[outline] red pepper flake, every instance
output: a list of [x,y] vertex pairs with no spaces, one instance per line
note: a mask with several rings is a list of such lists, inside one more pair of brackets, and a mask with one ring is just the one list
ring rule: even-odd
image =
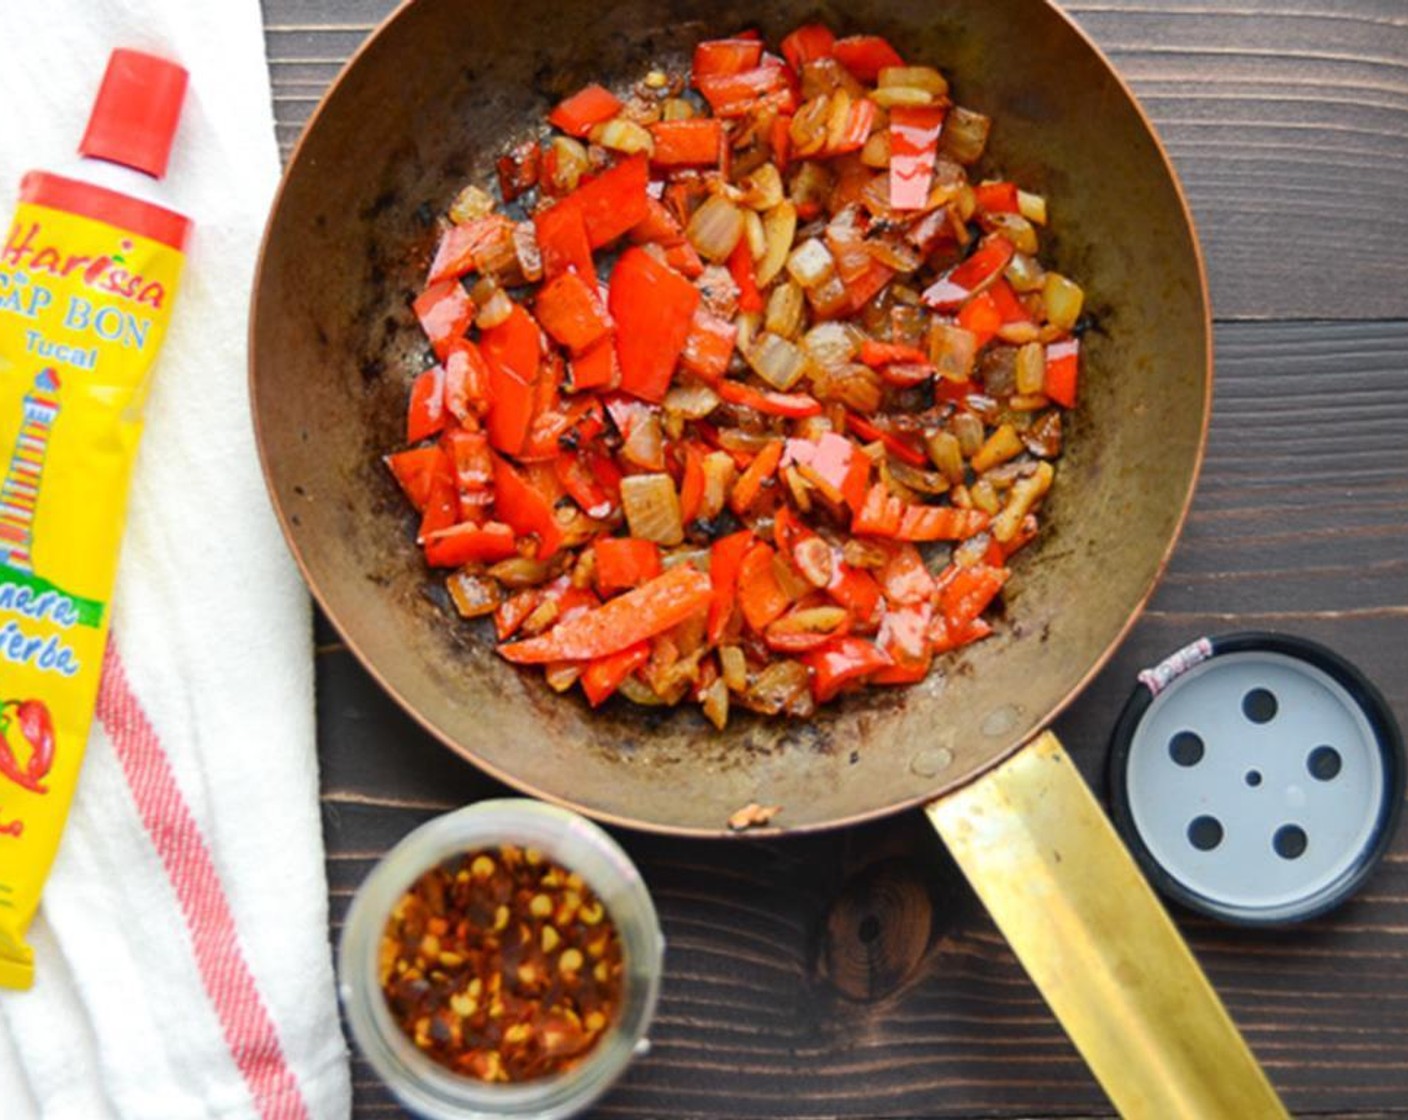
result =
[[579,876],[530,848],[505,845],[456,855],[424,873],[396,903],[384,929],[379,954],[380,983],[393,1019],[418,1049],[450,1071],[488,1082],[521,1082],[558,1074],[580,1063],[592,1051],[615,1018],[621,1003],[623,970],[621,940],[605,906]]

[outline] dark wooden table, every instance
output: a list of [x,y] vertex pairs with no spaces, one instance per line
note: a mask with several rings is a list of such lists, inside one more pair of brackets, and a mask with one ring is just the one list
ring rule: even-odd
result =
[[[1137,670],[1201,634],[1247,628],[1286,630],[1325,642],[1362,666],[1408,724],[1408,8],[1399,0],[1097,0],[1068,7],[1132,83],[1166,143],[1192,200],[1209,266],[1216,318],[1217,390],[1210,446],[1196,504],[1167,576],[1128,642],[1057,729],[1098,789],[1107,736]],[[1108,1115],[1108,1104],[989,920],[917,814],[867,827],[797,840],[725,844],[622,835],[659,903],[671,951],[652,1052],[599,1107],[601,1117],[927,1117]],[[1178,912],[1178,922],[1290,1108],[1299,1115],[1408,1115],[1408,830],[1358,897],[1333,914],[1285,932],[1246,932]],[[379,855],[426,817],[502,790],[434,743],[385,698],[324,624],[318,633],[319,741],[334,935],[352,892]],[[279,140],[285,154],[340,65],[391,7],[391,0],[263,0]],[[402,1115],[365,1064],[354,1063],[356,1117]]]

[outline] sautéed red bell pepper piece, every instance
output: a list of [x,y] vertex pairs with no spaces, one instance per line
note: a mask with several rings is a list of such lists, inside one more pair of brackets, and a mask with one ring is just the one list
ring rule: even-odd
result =
[[407,421],[407,443],[415,443],[434,435],[444,429],[447,418],[445,403],[445,369],[437,365],[419,374],[412,386]]
[[737,600],[739,579],[744,557],[752,546],[756,538],[751,530],[743,530],[716,541],[710,551],[711,598],[707,621],[707,635],[710,643],[716,644],[722,637]]
[[684,278],[640,248],[631,247],[622,254],[611,277],[608,306],[617,327],[617,354],[621,366],[621,389],[650,402],[662,401],[691,328],[695,311],[700,299],[699,291]]
[[938,141],[946,111],[940,106],[895,106],[890,113],[890,205],[896,210],[920,210],[926,206],[936,163]]
[[495,515],[519,534],[536,535],[538,543],[536,553],[539,560],[546,560],[555,554],[560,546],[562,537],[554,515],[553,505],[547,496],[531,484],[523,474],[504,459],[497,456],[494,460]]
[[590,662],[584,671],[581,680],[584,693],[593,707],[597,707],[617,691],[624,680],[646,663],[650,659],[651,647],[649,641],[643,640],[633,645]]
[[883,37],[872,35],[858,35],[835,40],[832,50],[833,56],[861,82],[874,83],[878,77],[880,70],[889,67],[900,67],[904,65],[904,61],[897,51]]
[[595,579],[598,590],[604,595],[638,586],[661,574],[661,561],[659,545],[651,541],[627,537],[603,537],[596,540],[592,545],[595,558]]
[[890,657],[865,638],[846,636],[837,639],[824,648],[805,655],[802,659],[811,671],[811,681],[814,698],[820,703],[831,699],[847,684],[861,679],[892,664]]
[[1044,392],[1049,398],[1067,409],[1075,407],[1078,375],[1080,344],[1078,339],[1072,338],[1051,343],[1047,348],[1046,355]]
[[709,577],[687,565],[680,565],[633,589],[557,625],[545,635],[501,646],[499,653],[514,663],[538,664],[556,661],[592,660],[613,654],[661,633],[707,609],[712,593]]
[[449,352],[451,343],[464,335],[473,319],[475,312],[474,303],[457,279],[448,279],[427,287],[414,301],[413,309],[438,359],[443,361]]
[[579,209],[591,249],[598,249],[620,237],[647,217],[649,173],[647,159],[643,154],[625,159],[579,187],[569,198]]
[[469,523],[457,525],[428,534],[424,546],[427,563],[434,567],[457,567],[476,562],[494,562],[516,555],[516,544],[514,532],[506,523],[489,522],[483,525]]
[[715,76],[731,76],[757,67],[762,57],[763,45],[761,41],[753,39],[735,38],[736,39],[707,40],[697,44],[694,51],[692,72],[695,78]]
[[800,72],[805,63],[832,56],[836,40],[834,35],[829,28],[822,24],[808,24],[798,28],[783,39],[781,43],[781,52],[793,69]]
[[548,116],[549,123],[575,137],[585,137],[595,125],[609,120],[617,115],[623,107],[622,103],[614,94],[593,82],[557,105]]

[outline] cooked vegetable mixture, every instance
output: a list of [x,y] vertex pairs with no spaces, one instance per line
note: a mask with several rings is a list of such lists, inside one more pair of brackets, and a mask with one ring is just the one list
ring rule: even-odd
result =
[[549,113],[550,136],[518,145],[498,162],[498,194],[472,183],[452,203],[416,312],[438,361],[412,385],[405,449],[385,460],[421,517],[418,541],[464,617],[492,615],[505,659],[543,666],[552,689],[580,686],[593,706],[616,693],[652,706],[692,699],[722,729],[732,707],[802,717],[846,688],[919,682],[936,657],[992,633],[984,614],[1009,578],[1009,557],[1034,538],[1062,443],[1062,413],[1076,404],[1082,289],[1037,260],[1047,202],[1006,180],[975,180],[991,121],[954,103],[940,71],[907,62],[885,39],[806,25],[784,38],[777,56],[754,34],[698,43],[688,75],[651,71],[624,97],[590,84]]

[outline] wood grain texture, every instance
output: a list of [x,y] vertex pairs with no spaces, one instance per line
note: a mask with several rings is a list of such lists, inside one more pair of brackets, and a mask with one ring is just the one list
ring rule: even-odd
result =
[[[1068,7],[1133,84],[1169,147],[1199,222],[1217,309],[1218,386],[1208,456],[1192,514],[1163,583],[1124,646],[1055,728],[1098,790],[1107,736],[1138,670],[1202,634],[1250,628],[1286,630],[1327,643],[1360,665],[1380,686],[1401,722],[1408,721],[1408,226],[1401,203],[1408,155],[1408,11],[1396,0],[1111,0]],[[657,898],[669,944],[667,976],[652,1051],[594,1113],[608,1118],[1108,1116],[1103,1097],[970,892],[916,813],[823,837],[724,845],[621,834]],[[1353,901],[1331,915],[1281,933],[1236,930],[1178,911],[1181,928],[1296,1115],[1383,1116],[1408,1114],[1408,835],[1400,834],[1381,868]],[[324,821],[335,937],[353,891],[382,852],[429,816],[504,789],[447,754],[379,692],[320,620],[318,674]],[[390,0],[264,0],[276,119],[285,153],[340,65],[391,6]],[[354,1063],[358,1120],[405,1115],[360,1059]]]
[[[1106,0],[1067,4],[1065,8],[1111,58],[1138,95],[1163,139],[1187,191],[1202,235],[1216,313],[1223,318],[1408,318],[1408,216],[1401,204],[1408,163],[1408,9],[1394,0]],[[327,85],[376,23],[395,6],[388,0],[263,0],[280,145],[287,153]]]

